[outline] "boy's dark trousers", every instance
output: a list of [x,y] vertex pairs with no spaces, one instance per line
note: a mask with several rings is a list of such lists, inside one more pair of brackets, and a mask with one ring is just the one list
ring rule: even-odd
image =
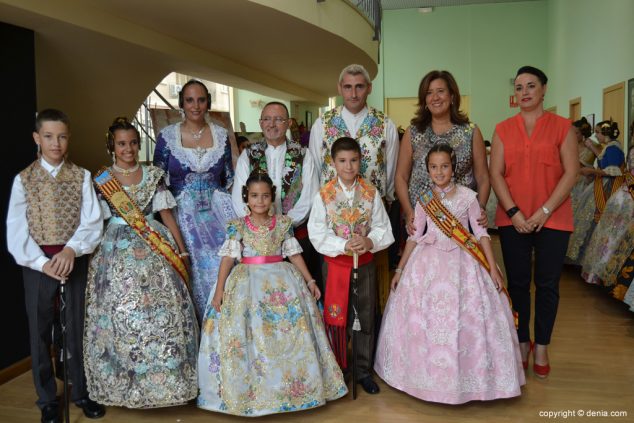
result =
[[[23,271],[26,309],[29,327],[29,331],[33,378],[38,398],[36,403],[40,408],[57,402],[56,394],[57,390],[52,361],[50,355],[50,347],[52,343],[52,331],[56,310],[55,304],[59,294],[59,281],[50,277],[44,273],[25,267]],[[74,402],[87,397],[86,382],[83,365],[83,338],[85,303],[85,293],[89,255],[85,255],[75,259],[74,268],[66,283],[66,332],[68,351],[68,357],[69,383],[73,383],[70,400]]]

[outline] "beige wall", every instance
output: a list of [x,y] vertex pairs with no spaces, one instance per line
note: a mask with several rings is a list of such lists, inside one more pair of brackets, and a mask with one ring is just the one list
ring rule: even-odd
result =
[[342,67],[351,61],[363,64],[372,72],[376,72],[377,51],[370,25],[345,2],[333,1],[317,5],[313,1],[279,0],[275,1],[217,0],[202,2],[196,0],[166,1],[144,0],[0,0],[0,20],[35,31],[37,96],[37,108],[56,107],[68,113],[72,122],[71,159],[93,171],[108,163],[104,145],[106,128],[115,116],[132,116],[148,93],[168,74],[173,71],[278,98],[323,103],[335,92],[334,80]]

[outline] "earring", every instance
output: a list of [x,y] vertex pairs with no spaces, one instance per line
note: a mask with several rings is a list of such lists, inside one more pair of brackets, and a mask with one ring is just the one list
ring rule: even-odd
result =
[[179,109],[180,116],[182,121],[185,121],[185,114],[184,109],[180,108],[182,109]]
[[425,103],[424,109],[427,110],[428,110],[428,107]]
[[275,213],[275,207],[272,203],[267,213],[269,217],[272,217]]
[[113,150],[112,154],[112,158],[113,164],[116,164],[116,156]]
[[40,144],[36,144],[37,148],[37,153],[36,153],[39,158],[41,155],[41,148]]
[[251,210],[248,205],[245,205],[244,209],[245,213],[246,216],[250,216],[251,214]]

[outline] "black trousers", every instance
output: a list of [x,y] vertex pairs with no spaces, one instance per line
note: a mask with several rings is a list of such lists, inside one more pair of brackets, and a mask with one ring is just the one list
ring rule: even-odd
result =
[[[43,273],[24,267],[23,272],[26,309],[28,319],[33,378],[38,399],[36,403],[40,408],[57,402],[56,393],[57,389],[52,361],[50,355],[50,349],[52,342],[52,330],[56,310],[55,306],[59,293],[59,282]],[[86,382],[83,365],[83,339],[85,300],[85,293],[88,264],[88,256],[83,256],[75,259],[74,268],[66,283],[66,336],[68,352],[68,365],[69,379],[72,384],[71,402],[87,397]]]
[[542,345],[549,345],[559,303],[559,283],[569,239],[570,232],[544,228],[539,232],[528,234],[519,234],[512,225],[498,228],[508,283],[508,290],[515,309],[519,313],[518,342],[528,342],[530,338],[530,330],[529,326],[531,311],[531,302],[530,285],[533,278],[533,266],[532,262],[534,254],[535,310],[534,329],[535,343]]
[[[357,290],[359,307],[357,311],[361,327],[361,331],[356,332],[355,345],[357,353],[357,380],[359,380],[372,375],[372,369],[375,339],[375,319],[377,299],[377,288],[376,265],[374,261],[363,265],[359,266],[358,273],[358,285]],[[346,329],[348,340],[353,336],[352,326],[354,319],[352,284],[352,272],[351,276]],[[324,279],[324,285],[327,278],[328,266],[324,261],[323,271]],[[352,356],[348,354],[348,366],[351,370]]]

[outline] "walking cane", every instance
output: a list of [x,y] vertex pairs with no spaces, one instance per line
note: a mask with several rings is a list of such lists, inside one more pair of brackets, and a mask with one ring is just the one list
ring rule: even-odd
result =
[[358,285],[358,253],[354,252],[353,255],[352,292],[353,296],[352,301],[354,315],[354,319],[352,327],[352,394],[353,400],[356,400],[357,392],[357,356],[356,333],[361,330],[360,322],[358,316],[358,291],[357,293]]
[[66,331],[66,289],[65,291],[66,278],[61,280],[60,287],[60,321],[62,341],[62,350],[61,359],[63,363],[63,379],[64,401],[64,410],[65,422],[69,423],[69,398],[68,375],[68,368],[67,364],[68,358],[67,346]]

